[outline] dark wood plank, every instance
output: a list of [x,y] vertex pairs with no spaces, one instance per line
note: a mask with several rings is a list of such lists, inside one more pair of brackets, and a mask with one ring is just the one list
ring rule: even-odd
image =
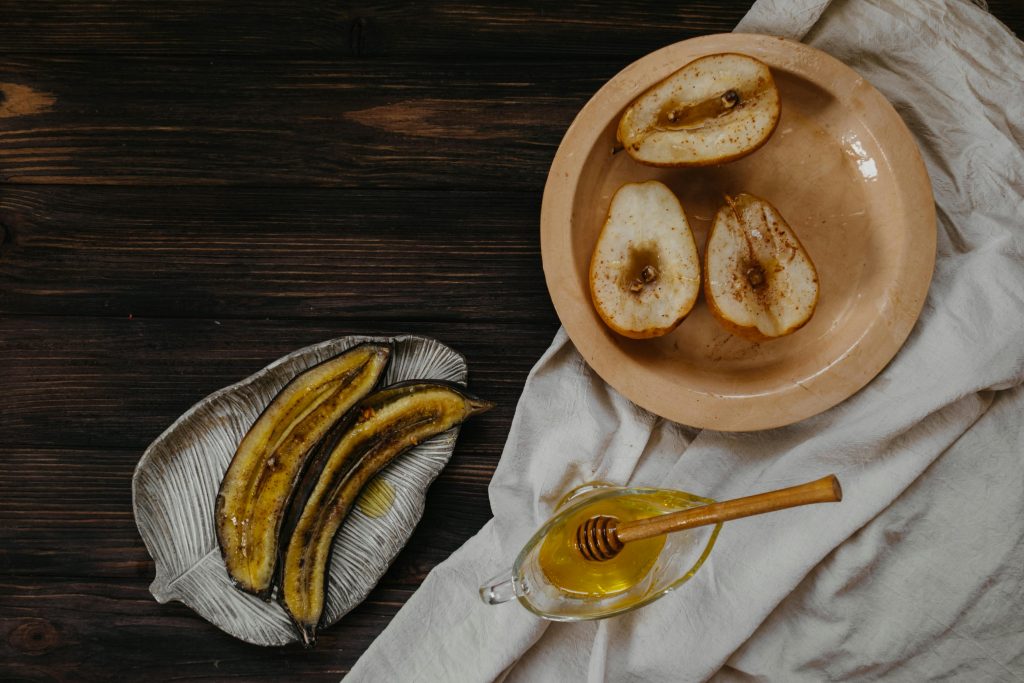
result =
[[[137,531],[132,510],[131,480],[141,449],[0,449],[0,569],[4,574],[56,578],[119,578],[130,581],[151,582],[155,570]],[[502,441],[466,426],[452,460],[431,487],[423,521],[381,585],[389,589],[414,591],[429,570],[476,532],[491,516],[486,490],[503,445]]]
[[137,450],[52,450],[28,448],[0,450],[0,564],[5,574],[30,576],[151,578],[153,573],[151,564],[134,525],[131,504],[131,476],[140,454]]
[[300,1],[283,3],[272,0],[248,0],[244,5],[230,0],[185,0],[156,4],[142,0],[106,2],[93,0],[40,0],[28,3],[17,0],[0,0],[0,44],[4,53],[201,54],[297,54],[320,53],[351,55],[358,44],[360,31],[352,3],[329,0]]
[[558,63],[367,63],[337,64],[329,61],[286,59],[253,63],[247,59],[47,57],[0,58],[0,87],[7,93],[0,119],[0,182],[49,184],[226,185],[501,189],[539,192],[558,143],[575,114],[599,86],[625,64],[604,62],[570,68]]
[[6,229],[6,239],[0,242],[0,313],[157,317],[320,317],[371,316],[376,320],[455,320],[555,322],[542,274],[537,230],[541,193],[432,192],[272,189],[60,187],[0,187],[0,229]]
[[564,55],[589,59],[599,55],[630,59],[660,46],[699,34],[731,31],[753,0],[695,0],[684,3],[644,1],[553,3],[540,1],[504,3],[493,0],[455,3],[436,0],[424,2],[307,0],[287,3],[254,0],[243,5],[223,0],[185,0],[157,5],[141,0],[98,2],[91,0],[65,0],[61,2],[0,0],[0,43],[6,53],[72,52],[139,54],[327,54],[345,57],[396,57],[437,58],[453,56],[507,57]]
[[0,429],[5,447],[112,448],[143,449],[188,407],[218,388],[240,380],[280,356],[306,345],[345,334],[387,334],[420,333],[435,337],[466,354],[470,365],[470,387],[478,394],[499,404],[468,427],[466,433],[491,444],[502,442],[528,371],[549,343],[557,324],[507,324],[442,322],[400,323],[351,319],[327,320],[214,320],[42,317],[8,317],[0,319],[0,387]]
[[[638,1],[555,3],[539,1],[504,3],[497,0],[453,3],[436,0],[414,3],[388,1],[336,2],[332,0],[309,0],[287,3],[253,0],[243,6],[226,0],[186,0],[158,5],[142,0],[99,2],[92,0],[39,1],[0,0],[0,43],[5,53],[199,54],[310,55],[342,57],[445,58],[473,56],[504,59],[559,55],[578,59],[611,58],[631,61],[661,46],[698,35],[731,31],[752,5],[752,0],[694,0],[680,4],[649,0]],[[1020,36],[1024,35],[1024,4],[1017,0],[988,0],[990,11]]]
[[296,646],[280,648],[260,648],[236,640],[202,620],[181,604],[157,605],[143,583],[118,580],[41,580],[7,575],[0,582],[0,673],[0,678],[9,681],[162,681],[187,679],[273,681],[287,680],[338,681],[412,593],[407,590],[376,589],[370,597],[335,626],[321,634],[317,648],[306,651]]
[[997,18],[1010,28],[1018,38],[1024,39],[1024,3],[1019,0],[987,0],[988,10]]

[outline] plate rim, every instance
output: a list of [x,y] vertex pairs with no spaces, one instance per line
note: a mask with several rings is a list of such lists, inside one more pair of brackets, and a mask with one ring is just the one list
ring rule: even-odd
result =
[[[580,110],[568,128],[551,163],[543,195],[540,224],[542,265],[549,294],[564,329],[588,365],[609,385],[641,407],[665,419],[695,427],[736,432],[761,430],[785,426],[824,412],[858,392],[888,365],[903,345],[918,320],[928,294],[934,270],[937,241],[933,187],[915,138],[887,98],[853,69],[822,50],[782,37],[744,33],[721,33],[697,37],[668,45],[631,63],[606,82]],[[874,325],[839,356],[830,360],[807,382],[798,382],[770,393],[771,401],[787,400],[787,413],[759,413],[757,394],[723,396],[676,385],[673,402],[662,401],[657,391],[639,388],[629,381],[632,357],[619,347],[592,338],[589,293],[582,308],[576,280],[561,263],[573,252],[569,244],[575,200],[580,186],[583,165],[608,122],[608,107],[619,111],[655,81],[643,76],[646,69],[667,65],[677,68],[701,56],[727,51],[749,54],[769,61],[772,68],[785,67],[817,84],[807,63],[824,63],[820,69],[851,76],[894,132],[886,137],[912,153],[902,154],[894,165],[910,174],[900,175],[893,194],[912,218],[909,228],[917,239],[914,251],[928,256],[909,263],[909,291],[902,291],[889,325]],[[823,378],[830,378],[842,367],[844,377],[825,393],[816,392]],[[885,146],[878,142],[885,157],[893,158]],[[874,344],[873,353],[867,353],[867,342]]]

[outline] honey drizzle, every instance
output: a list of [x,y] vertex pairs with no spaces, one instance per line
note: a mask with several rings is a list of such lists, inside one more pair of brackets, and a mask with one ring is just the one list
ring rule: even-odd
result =
[[395,500],[396,492],[392,485],[382,477],[378,476],[374,478],[365,486],[356,503],[360,511],[367,516],[373,518],[383,517],[391,508]]

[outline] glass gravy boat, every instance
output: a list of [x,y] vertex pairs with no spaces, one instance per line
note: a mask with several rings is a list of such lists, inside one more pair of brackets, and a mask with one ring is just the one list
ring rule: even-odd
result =
[[682,585],[694,575],[709,555],[722,524],[701,527],[628,544],[615,559],[604,562],[592,562],[584,559],[572,546],[574,533],[583,520],[599,514],[611,514],[623,521],[662,514],[710,504],[716,501],[680,491],[642,487],[619,487],[599,481],[580,486],[568,493],[558,505],[555,515],[538,530],[519,553],[511,570],[492,579],[479,589],[484,603],[495,605],[517,599],[525,608],[546,619],[557,621],[574,621],[606,618],[642,607]]

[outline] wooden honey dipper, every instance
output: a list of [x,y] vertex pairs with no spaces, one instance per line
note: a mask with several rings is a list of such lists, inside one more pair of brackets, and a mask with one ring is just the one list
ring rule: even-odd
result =
[[592,561],[606,561],[616,556],[627,543],[678,531],[809,504],[842,501],[842,491],[838,480],[833,474],[818,480],[795,486],[736,499],[622,523],[616,517],[602,515],[589,518],[578,527],[576,537],[576,546],[585,559]]

